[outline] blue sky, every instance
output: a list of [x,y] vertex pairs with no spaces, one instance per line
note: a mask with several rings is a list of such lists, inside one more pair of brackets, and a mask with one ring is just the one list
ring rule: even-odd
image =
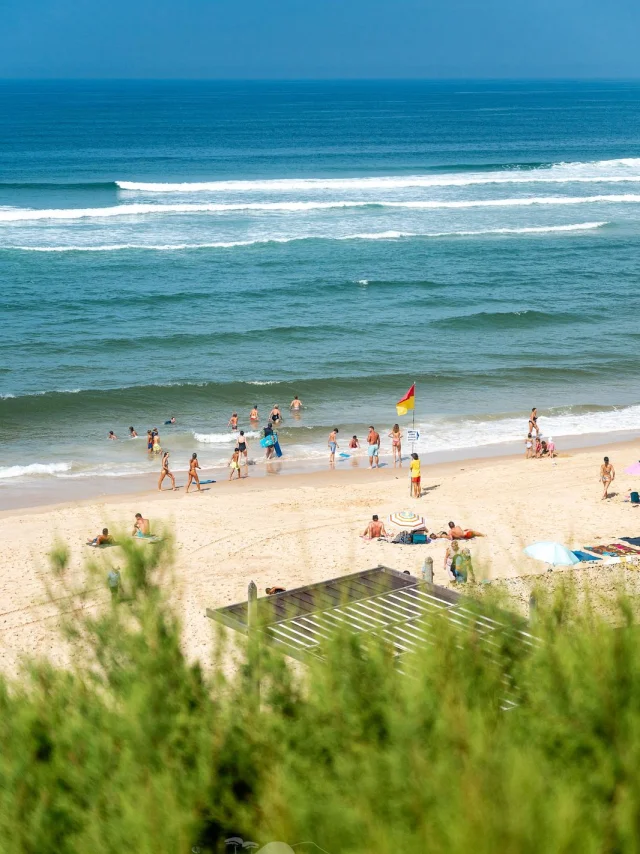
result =
[[640,77],[640,53],[636,44],[640,27],[640,4],[635,0],[485,0],[241,0],[1,0],[0,5],[0,77],[305,78],[459,78]]

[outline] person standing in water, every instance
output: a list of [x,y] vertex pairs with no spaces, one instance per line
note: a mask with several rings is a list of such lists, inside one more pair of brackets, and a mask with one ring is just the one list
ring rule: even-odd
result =
[[[379,468],[379,458],[380,436],[373,426],[370,426],[367,438],[368,447],[369,465],[370,468]],[[375,459],[375,467],[373,464]]]
[[528,433],[533,434],[534,430],[538,438],[540,431],[537,422],[538,421],[537,408],[533,406],[529,419],[529,426]]
[[236,412],[234,412],[230,418],[228,424],[228,425],[233,431],[237,431],[238,429],[238,416]]
[[189,469],[188,480],[186,488],[186,492],[189,492],[190,485],[195,482],[199,491],[201,491],[201,487],[197,470],[201,468],[197,458],[197,454],[193,453],[189,463]]
[[158,483],[158,490],[162,490],[162,484],[165,477],[169,477],[172,483],[172,491],[176,491],[175,478],[171,472],[169,466],[169,452],[165,451],[162,456],[161,471]]
[[147,430],[147,450],[149,454],[151,454],[153,449],[153,434],[151,430]]
[[152,449],[154,454],[161,454],[162,450],[160,443],[160,438],[158,433],[156,433],[153,438],[153,444]]
[[111,440],[117,440],[118,438],[114,431],[109,431],[108,439]]
[[240,430],[237,442],[237,449],[239,450],[241,459],[241,464],[243,461],[246,466],[247,464],[247,443],[245,433],[243,430]]
[[331,432],[328,438],[328,445],[330,453],[329,461],[332,466],[335,462],[335,456],[336,450],[338,446],[337,441],[338,428],[334,428]]
[[289,409],[294,414],[299,413],[303,406],[297,395],[296,395],[291,402]]
[[276,429],[282,419],[282,415],[280,410],[277,404],[273,406],[273,407],[269,417]]
[[613,466],[610,462],[609,457],[605,455],[604,461],[600,469],[600,479],[603,484],[603,491],[602,500],[609,498],[608,491],[615,478],[615,470]]
[[393,458],[394,464],[397,462],[402,462],[401,448],[402,432],[397,422],[393,427],[391,432],[388,435],[392,441]]
[[139,437],[133,426],[130,426],[129,430],[130,436],[131,439]]
[[250,413],[249,418],[250,422],[254,422],[254,423],[259,421],[258,406],[256,403]]

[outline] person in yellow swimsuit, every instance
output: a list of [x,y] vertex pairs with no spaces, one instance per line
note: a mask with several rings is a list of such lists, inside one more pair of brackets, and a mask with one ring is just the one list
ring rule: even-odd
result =
[[412,497],[419,498],[421,497],[421,471],[420,462],[418,454],[414,452],[411,455],[410,471],[411,475],[411,493]]

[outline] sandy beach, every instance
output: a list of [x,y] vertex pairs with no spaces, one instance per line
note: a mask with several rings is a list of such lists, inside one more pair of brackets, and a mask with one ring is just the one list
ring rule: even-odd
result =
[[[14,671],[23,653],[63,656],[58,629],[60,603],[50,604],[45,584],[51,575],[47,556],[55,542],[65,543],[71,551],[68,582],[83,585],[85,559],[94,557],[106,567],[122,562],[119,546],[95,552],[83,543],[105,526],[117,531],[131,530],[136,511],[151,519],[152,531],[170,527],[176,538],[175,582],[170,595],[183,619],[185,645],[190,656],[206,661],[211,648],[212,626],[204,610],[244,599],[250,579],[257,583],[261,596],[270,584],[290,588],[381,564],[418,574],[427,555],[433,556],[436,584],[449,585],[443,563],[446,542],[441,540],[425,546],[404,546],[359,538],[374,512],[384,519],[392,512],[410,507],[425,516],[429,530],[441,530],[450,519],[487,535],[469,544],[478,576],[495,580],[545,573],[547,567],[522,555],[523,546],[538,540],[554,540],[578,548],[638,534],[638,511],[625,500],[638,482],[622,470],[640,456],[640,440],[607,447],[618,474],[611,499],[602,502],[598,473],[603,454],[602,446],[560,454],[556,460],[528,460],[513,457],[473,460],[423,467],[423,498],[408,498],[408,467],[352,470],[216,483],[199,494],[169,491],[120,496],[0,513],[0,534],[3,544],[3,566],[0,587],[0,667]],[[613,589],[612,570],[598,564],[580,571],[594,591]],[[109,599],[107,589],[94,585],[84,607],[95,608]],[[515,607],[523,607],[529,584],[514,584]]]

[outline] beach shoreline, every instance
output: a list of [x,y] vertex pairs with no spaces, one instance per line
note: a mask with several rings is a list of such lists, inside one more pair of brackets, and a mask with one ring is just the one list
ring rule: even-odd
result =
[[[90,503],[98,501],[116,501],[137,497],[141,500],[148,500],[152,494],[162,498],[157,489],[158,473],[139,474],[126,477],[82,479],[62,478],[32,478],[29,482],[20,484],[10,483],[0,488],[0,517],[18,510],[41,509],[72,503]],[[359,471],[369,471],[366,448],[362,448],[348,459],[337,459],[335,466],[331,469],[326,461],[299,461],[275,460],[266,465],[262,456],[248,467],[249,475],[241,480],[245,487],[261,483],[261,488],[292,479],[289,485],[294,486],[324,477],[325,481],[340,483],[344,477]],[[424,475],[442,467],[462,465],[479,465],[488,461],[503,459],[517,459],[524,455],[524,442],[420,454]],[[635,438],[630,437],[630,430],[604,434],[585,434],[580,436],[558,437],[556,442],[561,454],[587,452],[603,447],[623,450],[625,446],[634,444]],[[393,466],[391,451],[380,454],[381,466],[378,472],[404,472],[408,479],[409,465],[409,444],[405,438],[402,467]],[[227,482],[229,467],[204,467],[200,473],[201,479],[215,479],[215,492]],[[184,494],[187,473],[175,471],[179,486],[178,495]],[[170,493],[169,481],[165,480],[163,493]]]

